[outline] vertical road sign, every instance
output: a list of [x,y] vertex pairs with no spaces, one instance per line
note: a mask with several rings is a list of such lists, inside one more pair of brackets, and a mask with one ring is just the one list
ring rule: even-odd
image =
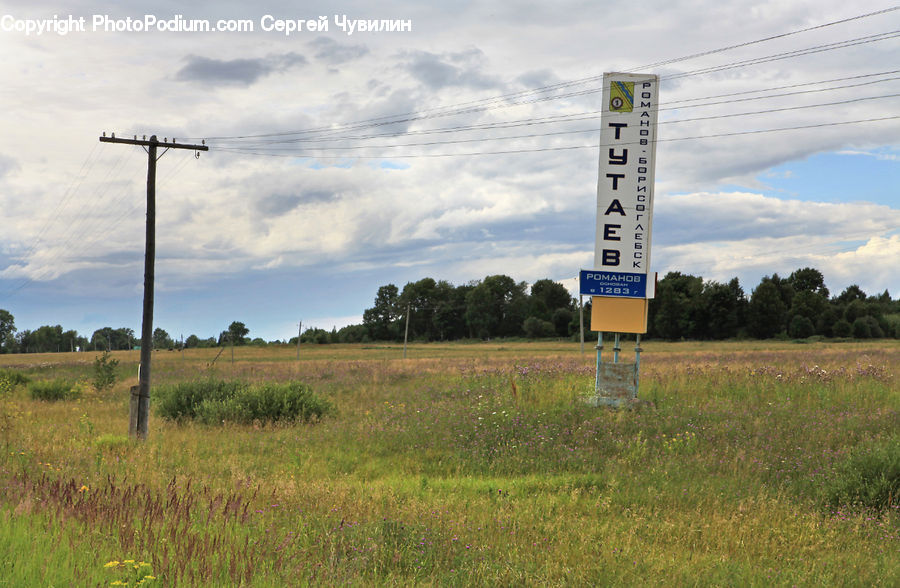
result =
[[[606,285],[645,284],[650,270],[650,255],[654,185],[656,130],[658,107],[658,76],[649,74],[605,73],[604,78],[603,110],[601,117],[601,138],[598,182],[594,270],[601,270],[609,279]],[[634,288],[619,288],[611,287],[599,295],[635,297]]]

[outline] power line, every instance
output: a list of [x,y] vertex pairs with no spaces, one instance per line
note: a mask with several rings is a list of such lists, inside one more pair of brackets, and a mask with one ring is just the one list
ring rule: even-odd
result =
[[[544,137],[586,133],[600,132],[601,128],[590,128],[542,133],[461,139],[415,143],[406,143],[387,145],[363,145],[311,147],[317,151],[351,150],[368,149],[391,149],[401,147],[413,147],[455,144]],[[766,114],[848,104],[866,101],[898,97],[899,93],[869,97],[862,97],[827,103],[777,108],[746,112],[715,115],[685,119],[664,121],[657,125],[671,124]],[[242,146],[238,148],[248,148],[265,149],[271,151],[285,151],[296,147],[260,146]],[[224,150],[228,148],[219,147]]]
[[[519,119],[512,121],[455,126],[436,129],[362,135],[340,135],[329,138],[318,137],[281,139],[248,143],[236,142],[232,144],[228,142],[220,143],[221,147],[264,148],[270,145],[325,143],[334,143],[340,141],[361,141],[370,139],[425,135],[458,133],[482,130],[490,130],[590,120],[597,120],[601,110],[592,111],[547,117]],[[777,90],[786,89],[887,75],[900,72],[900,70],[890,71],[817,81],[710,96],[699,98],[692,98],[660,103],[660,110],[675,110],[750,101],[762,100],[860,87],[885,82],[898,80],[900,77],[892,77],[855,84],[848,84],[826,88],[760,96],[724,101],[674,106],[670,105],[724,97],[731,97]],[[483,140],[492,140],[488,137]]]
[[[232,136],[209,137],[208,140],[242,139],[271,137],[322,132],[331,132],[383,126],[433,118],[489,110],[495,108],[506,107],[577,96],[599,92],[603,88],[597,88],[556,96],[542,97],[532,101],[496,104],[501,101],[507,101],[511,98],[520,98],[576,85],[580,85],[601,80],[603,76],[592,76],[585,78],[463,103],[451,106],[420,110],[402,114],[374,118],[332,127],[321,127],[302,130]],[[900,31],[892,31],[769,56],[722,65],[665,77],[660,80],[675,79],[689,76],[722,71],[728,69],[761,63],[894,38]],[[638,71],[663,64],[674,63],[788,36],[864,18],[880,15],[900,9],[900,5],[882,10],[782,34],[740,44],[686,56],[635,68]]]
[[[539,148],[459,153],[415,154],[397,154],[373,156],[358,155],[348,156],[319,156],[299,154],[285,154],[261,152],[240,148],[217,148],[221,151],[251,155],[276,157],[330,159],[348,160],[353,159],[398,159],[427,158],[515,154],[585,149],[596,149],[597,145],[576,145],[574,146],[550,147]],[[757,134],[828,127],[900,119],[900,115],[874,118],[777,128],[693,136],[662,139],[657,139],[657,143]],[[620,142],[616,144],[626,145]]]
[[[44,268],[39,270],[33,275],[24,279],[22,283],[5,292],[10,297],[23,289],[35,281],[39,281],[51,272],[55,263],[62,263],[67,259],[78,258],[101,240],[107,233],[109,229],[119,224],[138,210],[143,202],[138,201],[116,216],[104,219],[94,212],[97,207],[84,211],[71,222],[68,231],[64,234],[69,235],[60,245],[54,247],[60,254],[51,256],[44,264]],[[158,184],[165,185],[180,173],[192,159],[183,158]],[[133,192],[123,191],[117,198],[104,208],[115,209]],[[98,203],[109,189],[110,182],[97,198]],[[127,158],[123,151],[113,169],[119,166],[122,160]],[[130,161],[137,152],[131,151],[127,159]],[[82,240],[87,234],[92,237]],[[107,178],[111,175],[112,169],[107,174]],[[21,259],[26,259],[28,255],[23,255]]]
[[[69,223],[60,236],[61,245],[55,248],[71,252],[71,245],[75,239],[84,235],[88,227],[96,223],[97,213],[104,197],[125,167],[125,163],[132,157],[123,152],[108,170],[101,182],[101,188],[95,191],[92,206],[82,209],[75,219]],[[38,270],[32,275],[23,279],[22,283],[7,290],[6,295],[11,296],[20,291],[33,282],[42,278],[52,271],[51,264],[61,260],[61,256],[51,255],[43,270]],[[30,249],[31,253],[19,257],[24,263],[23,269],[32,263],[35,259],[27,259],[37,257],[33,252],[41,242],[36,241]]]

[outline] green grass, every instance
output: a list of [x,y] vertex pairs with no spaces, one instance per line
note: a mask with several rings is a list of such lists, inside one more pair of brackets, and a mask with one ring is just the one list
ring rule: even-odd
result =
[[[401,347],[305,346],[297,362],[295,348],[239,348],[210,365],[216,349],[154,354],[153,406],[162,401],[161,388],[212,377],[245,381],[261,389],[295,381],[335,407],[334,413],[311,424],[257,419],[247,424],[165,420],[153,414],[146,443],[127,441],[128,394],[137,356],[130,352],[115,354],[126,377],[107,392],[86,391],[80,399],[51,403],[34,401],[21,386],[0,397],[0,482],[7,490],[0,498],[0,537],[18,537],[10,548],[21,579],[52,566],[55,584],[109,585],[103,564],[129,558],[149,563],[162,585],[602,585],[895,585],[900,577],[900,513],[889,489],[887,502],[863,503],[860,492],[892,472],[900,413],[897,378],[900,344],[889,342],[852,343],[643,344],[641,398],[650,401],[634,410],[592,409],[581,400],[593,384],[593,356],[570,342],[413,345],[405,362]],[[91,369],[76,353],[41,357],[1,356],[0,361],[39,379],[84,377]]]

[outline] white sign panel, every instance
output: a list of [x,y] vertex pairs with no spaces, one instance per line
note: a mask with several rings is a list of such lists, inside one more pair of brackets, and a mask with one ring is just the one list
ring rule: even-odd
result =
[[[649,74],[605,73],[604,78],[603,103],[601,128],[594,270],[602,270],[606,276],[624,275],[617,282],[627,282],[631,274],[646,283],[650,267],[651,225],[654,196],[654,178],[658,101],[658,76]],[[606,295],[635,296],[611,293]]]

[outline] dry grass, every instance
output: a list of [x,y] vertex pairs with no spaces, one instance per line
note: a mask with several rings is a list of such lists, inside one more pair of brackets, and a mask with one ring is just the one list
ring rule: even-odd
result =
[[[900,363],[900,344],[889,341],[858,343],[646,343],[642,360],[642,396],[653,403],[634,411],[593,410],[579,399],[592,386],[594,356],[571,343],[495,343],[411,346],[404,362],[401,346],[302,346],[300,362],[294,348],[236,348],[234,364],[227,349],[211,367],[217,350],[154,353],[155,383],[177,382],[209,374],[260,381],[300,379],[337,405],[338,414],[315,425],[184,426],[151,417],[149,441],[141,445],[120,439],[127,429],[127,389],[136,376],[137,352],[117,352],[122,380],[111,390],[60,403],[35,403],[20,388],[0,398],[0,479],[7,491],[0,501],[0,526],[10,538],[1,570],[45,570],[52,559],[55,584],[109,583],[102,564],[127,558],[146,561],[163,583],[172,585],[373,584],[476,585],[701,584],[726,585],[895,584],[900,575],[900,517],[896,512],[822,511],[819,490],[854,448],[899,434],[900,402],[895,374]],[[94,354],[54,354],[39,356],[0,356],[0,366],[22,370],[35,379],[86,378]],[[61,539],[36,545],[41,532]],[[625,343],[622,357],[631,359],[633,344]]]

